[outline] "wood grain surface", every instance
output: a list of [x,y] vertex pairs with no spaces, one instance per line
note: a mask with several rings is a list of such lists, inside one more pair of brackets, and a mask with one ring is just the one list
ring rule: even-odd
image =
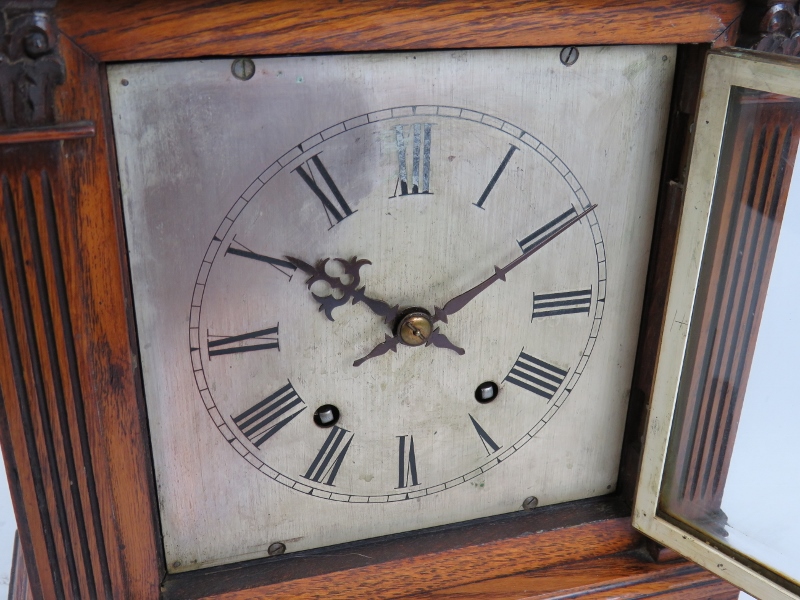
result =
[[3,400],[0,433],[29,581],[35,598],[154,597],[160,577],[159,547],[145,422],[135,385],[135,363],[128,321],[124,271],[109,158],[108,129],[102,121],[104,96],[98,66],[63,37],[62,52],[68,68],[67,84],[60,88],[57,109],[61,122],[78,122],[100,117],[95,137],[69,137],[64,141],[3,145],[0,235],[0,357],[0,388]]
[[[610,533],[612,537],[620,535],[627,540],[622,545],[627,548],[636,547],[638,537],[630,537],[631,531],[616,526],[629,518],[629,506],[613,497],[603,497],[547,507],[463,523],[307,551],[167,576],[164,583],[165,598],[195,598],[253,588],[288,583],[310,577],[322,578],[335,576],[337,572],[348,571],[350,575],[370,567],[372,573],[393,573],[402,561],[445,555],[470,557],[475,549],[492,544],[498,549],[507,540],[530,540],[536,533],[561,531],[567,545],[571,532],[577,532],[584,523],[609,523],[610,528],[622,533]],[[462,583],[464,574],[455,574]]]
[[477,0],[436,2],[417,0],[394,2],[375,0],[354,3],[313,0],[300,3],[283,0],[259,1],[155,0],[100,2],[89,0],[64,0],[56,6],[59,29],[100,61],[124,61],[211,56],[461,48],[624,44],[702,43],[714,41],[736,21],[744,6],[740,0],[701,0],[621,2],[610,0],[589,0],[578,2],[567,0],[499,0],[488,4]]
[[57,205],[57,219],[65,229],[62,250],[79,373],[84,400],[88,447],[96,478],[96,502],[91,509],[103,533],[102,541],[106,556],[96,564],[102,575],[103,562],[108,566],[99,596],[145,598],[156,596],[163,569],[146,419],[138,378],[134,331],[131,320],[127,268],[116,179],[116,166],[109,122],[103,68],[62,35],[61,47],[67,70],[67,81],[56,96],[60,123],[96,119],[97,136],[74,141],[63,153],[63,197]]
[[180,577],[168,577],[165,583],[164,599],[213,598],[217,599],[296,598],[395,598],[479,598],[486,599],[539,598],[605,598],[609,597],[630,599],[656,597],[694,599],[736,599],[738,591],[696,566],[681,560],[665,563],[654,563],[642,548],[643,539],[631,531],[627,516],[543,531],[534,531],[511,538],[395,560],[385,564],[359,567],[282,583],[256,585],[237,590],[230,580],[226,590],[203,581],[199,573],[191,576],[196,582],[194,587],[176,585]]

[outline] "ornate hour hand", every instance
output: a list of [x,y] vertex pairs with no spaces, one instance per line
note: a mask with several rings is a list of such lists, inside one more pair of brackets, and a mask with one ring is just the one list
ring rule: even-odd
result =
[[388,324],[394,321],[399,311],[397,304],[393,307],[383,301],[369,297],[364,292],[365,286],[360,287],[360,268],[371,263],[371,261],[354,257],[349,260],[338,258],[333,259],[343,266],[345,274],[351,278],[350,283],[344,283],[341,278],[327,274],[325,267],[330,258],[321,260],[314,266],[295,257],[288,256],[284,258],[311,277],[306,281],[309,290],[316,281],[325,281],[331,288],[342,292],[342,296],[338,299],[331,295],[325,296],[320,296],[312,292],[312,296],[320,305],[320,310],[324,312],[329,320],[334,321],[333,314],[334,309],[345,304],[350,300],[354,304],[363,303],[376,314],[384,318],[384,322]]
[[505,281],[506,274],[523,262],[558,236],[590,212],[595,209],[597,205],[592,205],[581,213],[571,218],[535,244],[527,251],[502,268],[495,266],[495,273],[478,285],[451,299],[441,308],[435,307],[433,318],[433,322],[440,321],[447,323],[447,318],[460,310],[481,293],[495,282],[499,280]]

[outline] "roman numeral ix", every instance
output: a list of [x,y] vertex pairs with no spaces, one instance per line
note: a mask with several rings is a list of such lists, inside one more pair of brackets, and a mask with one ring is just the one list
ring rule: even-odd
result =
[[529,251],[536,244],[556,229],[564,222],[573,216],[577,214],[574,208],[571,208],[525,238],[517,242],[524,253]]
[[[404,196],[412,194],[431,194],[430,183],[431,166],[430,164],[432,123],[415,123],[411,125],[395,125],[395,133],[399,172],[395,191],[395,195],[390,197],[396,197],[399,186],[400,196]],[[406,149],[406,129],[408,129],[409,135],[413,135],[413,147],[411,187],[409,191]],[[420,166],[422,172],[420,177]]]
[[522,352],[517,360],[505,380],[524,389],[549,400],[555,393],[569,372]]
[[[292,171],[296,172],[321,202],[326,212],[331,227],[345,219],[353,213],[349,206],[317,154],[305,162],[306,169],[301,164]],[[330,199],[313,178],[314,168],[319,174],[335,200]]]
[[290,279],[297,267],[289,261],[255,253],[237,241],[234,236],[233,240],[224,253],[227,257],[228,254],[247,258],[268,264]]
[[352,433],[335,425],[331,430],[322,447],[317,454],[311,465],[303,476],[306,479],[332,486],[351,443],[353,437]]
[[399,477],[397,489],[406,488],[410,486],[415,486],[419,484],[417,475],[413,436],[409,435],[407,436],[397,436],[399,441]]
[[293,389],[292,384],[288,384],[236,417],[232,417],[235,424],[253,445],[259,447],[289,423],[299,414],[305,410],[306,405]]
[[570,314],[589,313],[592,295],[592,288],[584,290],[539,294],[534,293],[533,298],[533,303],[532,320],[536,318]]
[[248,333],[232,336],[225,337],[221,336],[214,336],[209,333],[207,342],[209,358],[220,355],[249,352],[258,350],[279,349],[278,334],[278,324],[277,326]]

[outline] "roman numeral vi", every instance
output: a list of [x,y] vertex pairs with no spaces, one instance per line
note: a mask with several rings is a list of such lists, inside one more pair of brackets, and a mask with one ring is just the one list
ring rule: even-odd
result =
[[407,436],[397,436],[399,441],[399,477],[397,489],[411,487],[419,484],[417,474],[413,436],[409,435]]

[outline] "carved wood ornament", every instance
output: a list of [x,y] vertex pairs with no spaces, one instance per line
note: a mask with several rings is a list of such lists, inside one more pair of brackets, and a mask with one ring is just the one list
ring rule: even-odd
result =
[[762,37],[754,46],[756,50],[793,56],[800,56],[800,3],[779,1],[771,3],[761,20],[759,29]]
[[0,46],[0,127],[7,128],[42,125],[54,123],[54,94],[56,86],[64,82],[65,72],[64,63],[56,51],[57,37],[52,12],[56,0],[41,0],[33,2],[7,2],[0,13],[0,35],[2,39]]

